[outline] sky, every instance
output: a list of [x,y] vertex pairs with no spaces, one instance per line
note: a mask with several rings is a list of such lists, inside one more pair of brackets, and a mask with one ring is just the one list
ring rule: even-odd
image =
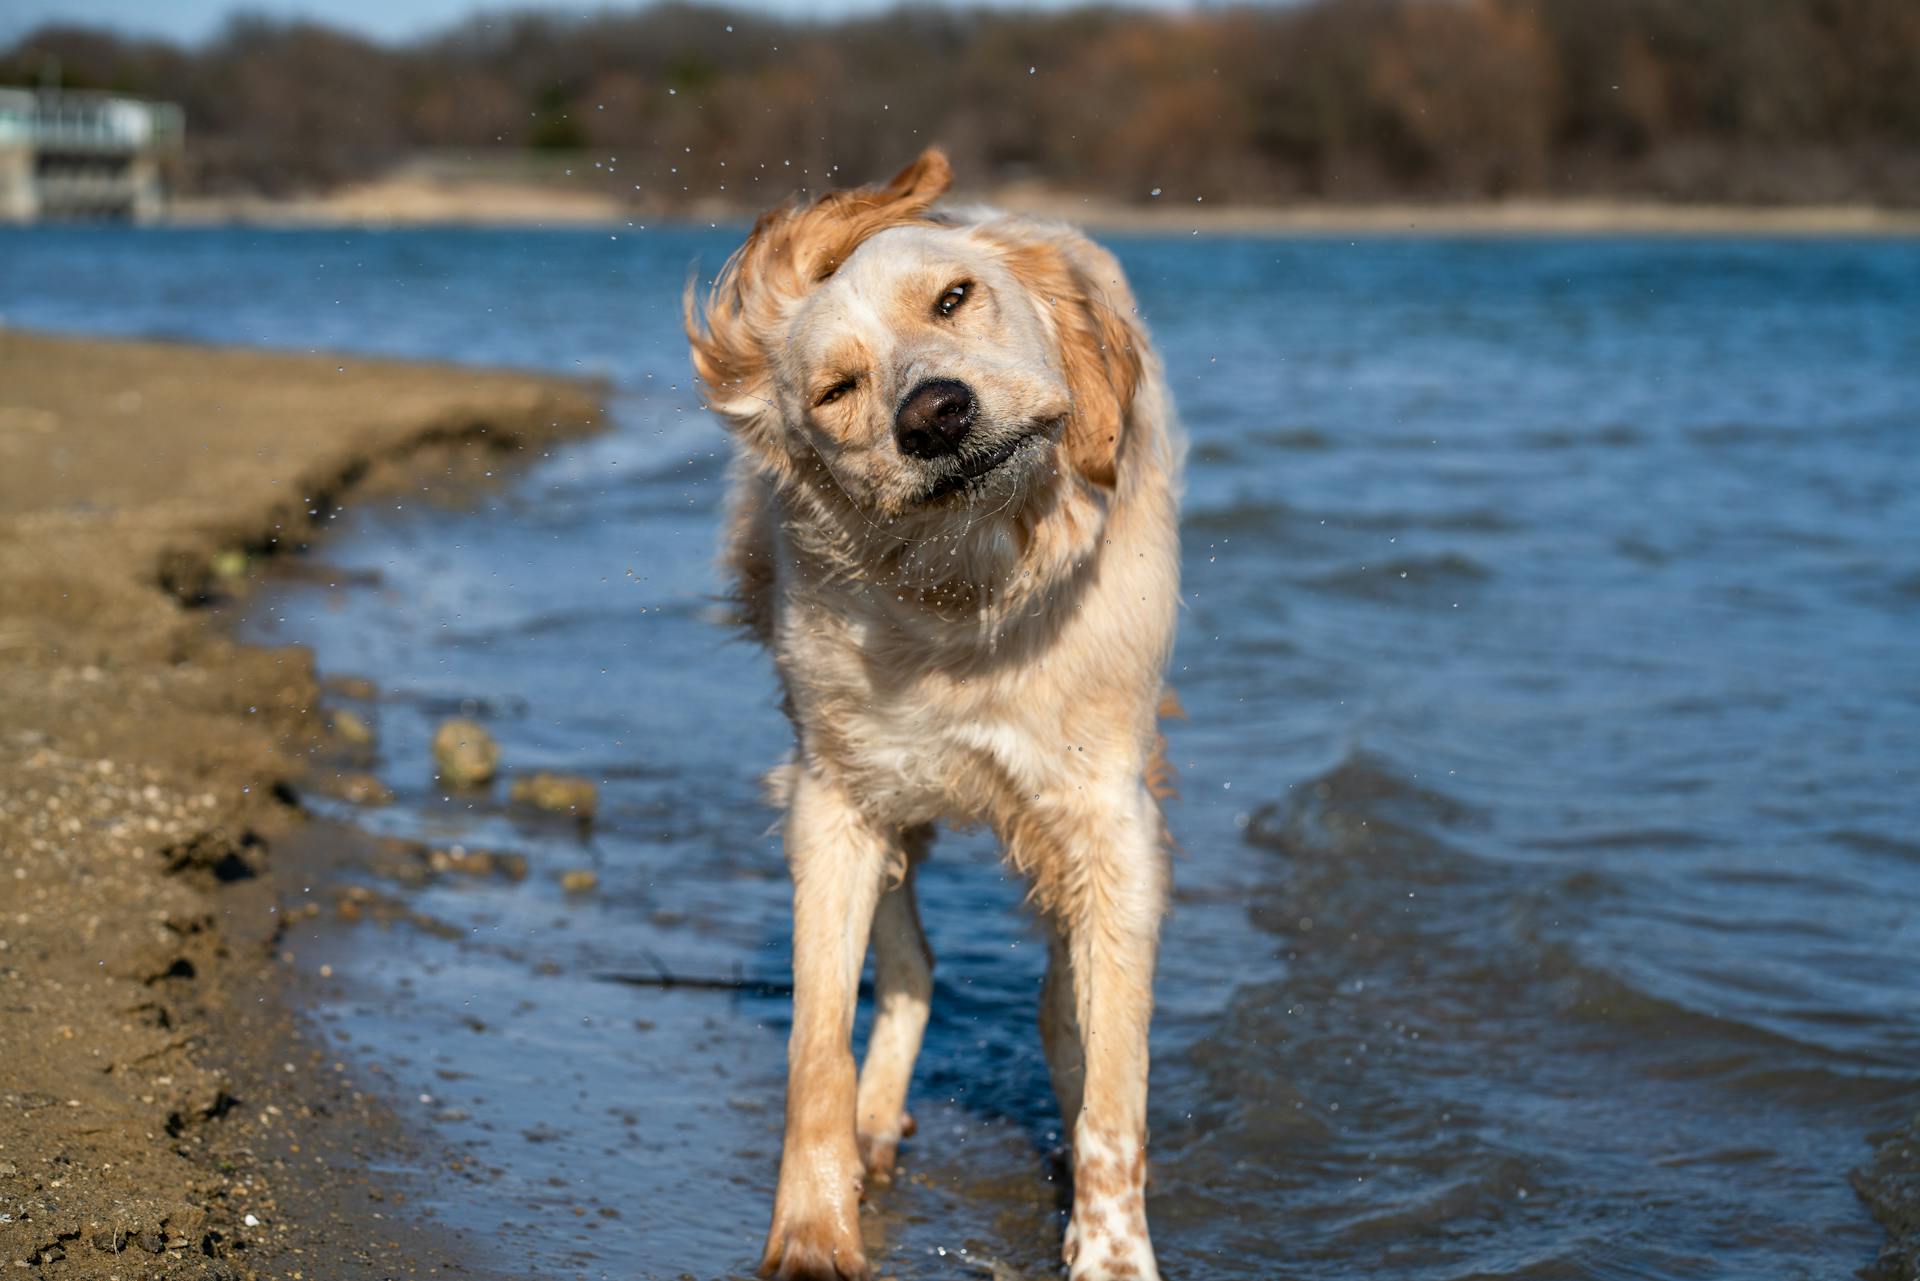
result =
[[[446,27],[474,14],[508,8],[576,15],[643,7],[637,0],[465,0],[237,0],[0,0],[0,46],[7,45],[39,26],[54,21],[104,27],[130,34],[158,36],[194,44],[216,33],[231,13],[240,10],[276,17],[316,19],[387,42],[398,42]],[[789,16],[831,16],[893,7],[896,0],[729,0],[738,6]],[[1020,0],[1020,7],[1062,8],[1073,0]]]

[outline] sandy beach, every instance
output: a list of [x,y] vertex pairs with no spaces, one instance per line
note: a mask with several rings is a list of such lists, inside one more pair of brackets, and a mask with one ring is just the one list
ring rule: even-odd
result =
[[0,1259],[47,1278],[379,1277],[446,1273],[445,1250],[404,1213],[405,1190],[367,1172],[404,1138],[291,1017],[279,937],[311,900],[275,862],[276,844],[304,823],[296,798],[304,755],[327,736],[311,661],[302,650],[253,650],[226,640],[206,605],[239,592],[254,565],[305,544],[349,491],[445,474],[453,464],[481,456],[489,469],[596,423],[596,391],[564,380],[427,366],[0,333],[0,859],[0,979],[4,979],[0,1097]]
[[[1111,232],[1218,235],[1416,236],[1423,235],[1539,236],[1633,235],[1638,236],[1920,236],[1920,211],[1860,204],[1730,205],[1588,198],[1353,204],[1307,202],[1285,205],[1222,204],[1170,196],[1123,204],[1031,184],[955,193],[958,201],[976,201]],[[762,208],[712,200],[672,209],[633,203],[581,180],[516,181],[505,176],[452,174],[421,165],[324,193],[285,199],[245,197],[188,199],[176,205],[170,220],[183,225],[616,227],[674,224],[750,223]]]

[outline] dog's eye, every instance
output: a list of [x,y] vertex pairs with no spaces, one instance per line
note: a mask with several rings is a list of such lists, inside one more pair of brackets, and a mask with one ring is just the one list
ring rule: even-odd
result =
[[850,376],[841,380],[829,387],[817,396],[814,403],[816,408],[828,405],[840,399],[857,387],[858,379]]
[[950,317],[965,302],[973,287],[972,281],[961,281],[950,286],[935,304],[934,311],[940,317]]

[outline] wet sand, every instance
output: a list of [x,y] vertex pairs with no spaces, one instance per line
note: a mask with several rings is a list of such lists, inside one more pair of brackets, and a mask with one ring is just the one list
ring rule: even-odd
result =
[[319,689],[306,652],[242,647],[227,639],[204,606],[241,590],[251,565],[312,538],[348,490],[384,487],[407,502],[423,465],[490,470],[595,424],[599,392],[563,379],[349,359],[50,338],[0,330],[0,1034],[0,1264],[50,1278],[390,1277],[458,1274],[442,1236],[407,1212],[408,1140],[328,1050],[295,1027],[282,939],[288,923],[311,911],[307,886],[275,861],[275,846],[305,822],[294,798],[305,752],[327,733],[316,713]]
[[1913,1281],[1920,1276],[1920,1115],[1908,1125],[1880,1136],[1872,1159],[1852,1173],[1853,1185],[1877,1221],[1887,1230],[1889,1241],[1865,1275],[1872,1281]]

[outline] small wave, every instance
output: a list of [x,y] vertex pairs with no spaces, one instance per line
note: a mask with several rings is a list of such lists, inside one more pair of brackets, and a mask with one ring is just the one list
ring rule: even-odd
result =
[[1272,538],[1305,537],[1322,543],[1331,535],[1346,533],[1399,533],[1420,530],[1448,533],[1485,534],[1510,533],[1525,527],[1508,513],[1491,507],[1472,507],[1438,511],[1302,509],[1281,501],[1240,498],[1218,506],[1189,508],[1184,518],[1185,531],[1194,535],[1255,535]]
[[1338,1230],[1341,1239],[1363,1246],[1397,1242],[1446,1229],[1467,1221],[1497,1221],[1542,1184],[1541,1159],[1537,1156],[1497,1151],[1484,1151],[1453,1157],[1451,1177],[1438,1180],[1418,1198],[1406,1198],[1386,1210],[1353,1218]]
[[486,629],[471,633],[468,639],[482,643],[500,636],[535,637],[572,634],[593,627],[642,621],[650,611],[643,609],[592,608],[586,609],[557,610],[531,615],[504,627]]
[[1764,443],[1774,443],[1790,433],[1781,427],[1735,422],[1730,422],[1695,428],[1687,432],[1688,438],[1696,444],[1712,448],[1725,448]]
[[1190,458],[1197,463],[1224,463],[1243,458],[1250,453],[1257,454],[1274,450],[1297,452],[1321,452],[1335,448],[1336,441],[1328,434],[1313,427],[1280,427],[1225,433],[1194,440],[1190,447]]
[[1920,861],[1920,843],[1896,838],[1877,833],[1855,829],[1840,829],[1828,833],[1827,839],[1844,848],[1860,853],[1891,856],[1899,859]]
[[1657,705],[1658,715],[1678,717],[1705,716],[1721,716],[1738,711],[1750,711],[1777,712],[1790,705],[1787,696],[1774,690],[1763,689],[1743,691],[1735,696],[1723,693],[1688,695],[1667,700]]
[[[1854,1078],[1859,1062],[1820,1042],[1726,1012],[1710,1010],[1675,993],[1659,993],[1611,967],[1586,960],[1567,942],[1536,938],[1527,946],[1533,978],[1548,984],[1560,1014],[1573,1022],[1612,1029],[1617,1046],[1635,1045],[1655,1057],[1654,1075],[1673,1080],[1715,1080],[1734,1085],[1760,1074],[1811,1076],[1831,1089],[1834,1082]],[[1462,977],[1490,982],[1512,982],[1513,975],[1491,971]]]
[[1217,535],[1259,535],[1265,537],[1280,537],[1300,518],[1300,514],[1286,503],[1243,498],[1218,506],[1188,509],[1183,518],[1184,532],[1194,536]]
[[1627,536],[1616,541],[1614,548],[1617,553],[1646,566],[1655,567],[1665,565],[1673,559],[1670,553],[1647,540],[1636,536]]
[[1747,1146],[1733,1146],[1702,1151],[1678,1153],[1658,1159],[1654,1164],[1667,1169],[1686,1169],[1702,1167],[1719,1167],[1734,1168],[1765,1165],[1778,1159],[1778,1153],[1770,1147]]
[[1636,849],[1676,850],[1705,848],[1717,844],[1711,837],[1683,829],[1645,828],[1636,829],[1604,830],[1561,837],[1537,839],[1531,843],[1539,848],[1558,851]]
[[1346,567],[1303,582],[1303,586],[1350,596],[1389,600],[1426,589],[1462,588],[1491,579],[1492,572],[1475,560],[1462,554],[1449,552],[1435,556],[1391,558],[1372,563]]
[[1356,750],[1327,772],[1295,785],[1287,801],[1269,803],[1256,810],[1247,822],[1246,839],[1251,843],[1284,852],[1324,848],[1338,843],[1347,832],[1380,824],[1380,835],[1396,829],[1456,828],[1476,821],[1475,811],[1453,797],[1402,774],[1385,756]]
[[1626,424],[1611,424],[1597,427],[1577,427],[1551,428],[1521,433],[1518,438],[1523,446],[1534,449],[1551,450],[1597,448],[1631,448],[1646,444],[1646,435],[1638,429]]
[[1335,443],[1331,437],[1319,429],[1308,427],[1289,427],[1263,430],[1251,433],[1251,439],[1260,444],[1273,448],[1306,451],[1318,451],[1333,448]]
[[1909,606],[1920,604],[1920,570],[1916,570],[1897,579],[1892,583],[1890,595],[1894,601],[1903,606]]
[[1762,423],[1734,421],[1703,425],[1687,430],[1686,437],[1694,443],[1707,448],[1738,448],[1757,445],[1766,446],[1828,444],[1838,439],[1867,443],[1883,436],[1904,438],[1911,426],[1905,416],[1871,416],[1825,423],[1816,431],[1800,423]]
[[1375,512],[1327,513],[1324,519],[1331,525],[1342,528],[1386,532],[1414,529],[1471,533],[1507,533],[1523,528],[1522,524],[1504,512],[1489,507],[1476,507],[1436,512],[1394,510]]

